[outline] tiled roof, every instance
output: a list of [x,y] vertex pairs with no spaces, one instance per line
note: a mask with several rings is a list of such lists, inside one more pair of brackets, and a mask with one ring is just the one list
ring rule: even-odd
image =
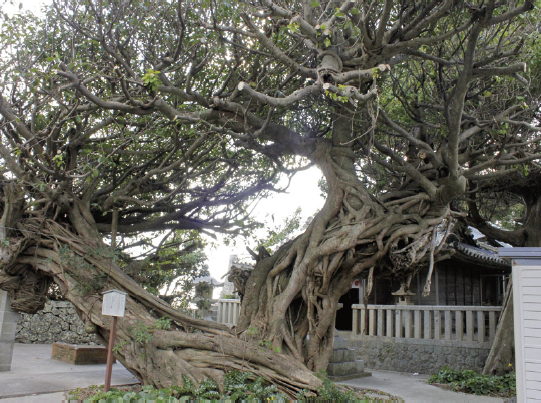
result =
[[454,242],[453,246],[457,253],[453,256],[457,258],[465,257],[469,261],[491,267],[498,268],[502,268],[511,269],[511,264],[510,262],[499,257],[497,253],[486,249],[477,247],[461,242]]

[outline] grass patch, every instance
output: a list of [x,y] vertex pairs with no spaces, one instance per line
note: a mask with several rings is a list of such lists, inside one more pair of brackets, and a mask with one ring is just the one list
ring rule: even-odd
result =
[[449,384],[452,388],[455,391],[479,395],[495,396],[502,397],[510,397],[516,395],[516,380],[514,372],[501,376],[483,375],[471,370],[452,370],[447,366],[442,368],[439,372],[431,376],[428,381],[429,384],[439,383],[440,384]]

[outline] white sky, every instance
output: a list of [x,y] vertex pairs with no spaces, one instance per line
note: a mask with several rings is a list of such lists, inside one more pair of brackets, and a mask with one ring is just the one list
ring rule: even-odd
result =
[[[272,227],[281,225],[285,218],[292,215],[299,206],[302,210],[301,217],[301,227],[307,219],[323,206],[324,200],[320,195],[321,192],[318,186],[318,182],[322,175],[320,171],[316,168],[310,168],[309,170],[297,173],[292,180],[287,193],[278,193],[260,202],[254,212],[254,217],[259,221],[266,222]],[[242,255],[247,254],[246,248],[246,244],[243,239],[239,237],[234,245],[227,246],[223,244],[217,248],[206,248],[206,252],[209,259],[208,263],[211,276],[219,280],[227,271],[229,260],[229,256],[233,254]],[[270,218],[270,214],[274,214],[274,223]],[[284,186],[288,183],[284,180],[280,185]],[[258,236],[264,237],[263,232]],[[253,248],[256,245],[248,245]]]
[[0,0],[0,4],[5,12],[9,14],[15,13],[19,11],[19,5],[22,4],[22,11],[26,10],[31,11],[35,13],[39,12],[40,5],[45,4],[51,4],[53,0]]

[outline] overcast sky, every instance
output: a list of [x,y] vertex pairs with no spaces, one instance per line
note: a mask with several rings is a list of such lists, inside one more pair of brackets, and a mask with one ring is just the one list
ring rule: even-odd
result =
[[[272,226],[272,221],[269,215],[274,214],[274,224],[277,225],[281,224],[285,218],[292,215],[299,206],[302,210],[301,219],[301,227],[307,218],[311,216],[324,205],[324,200],[320,195],[321,191],[318,187],[318,182],[322,175],[320,171],[316,168],[312,168],[306,171],[300,172],[295,175],[288,189],[288,193],[278,193],[267,199],[261,201],[254,212],[254,216],[260,221],[266,221]],[[227,271],[230,254],[236,254],[240,255],[247,254],[246,248],[246,244],[240,236],[235,246],[231,245],[229,246],[223,245],[215,249],[211,248],[207,248],[206,252],[209,259],[209,268],[212,276],[219,280]],[[263,237],[263,233],[259,236]]]

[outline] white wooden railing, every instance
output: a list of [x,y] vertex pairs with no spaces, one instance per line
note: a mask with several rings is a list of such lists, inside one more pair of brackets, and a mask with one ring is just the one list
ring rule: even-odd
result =
[[219,299],[217,304],[218,304],[217,322],[224,324],[230,327],[236,325],[239,316],[240,310],[240,299]]
[[[363,305],[353,305],[353,320],[352,337],[373,336],[413,339],[438,340],[485,343],[491,343],[493,340],[501,307],[475,306],[423,306],[401,305],[368,305],[366,311]],[[365,323],[367,327],[365,332]]]

